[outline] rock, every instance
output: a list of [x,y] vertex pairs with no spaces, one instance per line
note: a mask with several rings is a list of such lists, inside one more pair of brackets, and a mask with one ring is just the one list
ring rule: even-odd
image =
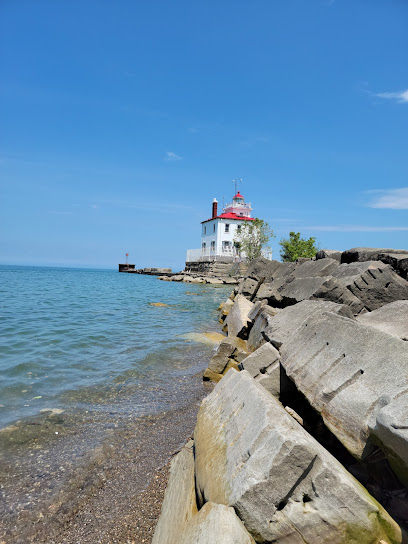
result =
[[[273,319],[267,321],[263,329],[263,338],[279,349],[284,344],[290,343],[299,330],[304,326],[307,321],[313,317],[320,316],[329,311],[341,315],[345,315],[348,317],[353,318],[348,308],[342,305],[328,301],[318,300],[307,300],[281,310]],[[248,343],[248,347],[251,348],[251,334]],[[258,324],[256,322],[250,334]]]
[[249,312],[248,317],[251,321],[254,321],[258,316],[263,309],[267,306],[267,301],[265,300],[261,300],[263,301],[257,301],[254,305],[251,311]]
[[204,281],[205,281],[206,284],[221,284],[225,283],[219,278],[206,277]]
[[322,249],[324,250],[319,250],[316,254],[316,260],[327,258],[335,259],[336,260],[340,262],[342,253],[342,251]]
[[234,299],[233,301],[230,297],[222,306],[221,313],[223,316],[227,316],[230,312],[234,304]]
[[373,248],[359,247],[347,250],[342,253],[341,262],[346,263],[381,260],[379,258],[379,254],[403,254],[408,255],[408,250],[389,249],[379,248]]
[[224,277],[223,279],[223,283],[228,284],[237,284],[239,283],[239,279],[235,277]]
[[248,315],[253,307],[253,303],[249,301],[242,295],[238,294],[235,298],[233,306],[229,314],[226,319],[227,324],[228,328],[228,336],[235,336],[241,338],[245,338],[247,335],[250,322]]
[[238,373],[231,370],[202,403],[198,416],[195,432],[195,445],[196,487],[199,504],[209,501],[233,507],[249,532],[257,542],[288,544],[350,543],[369,544],[383,540],[394,543],[402,541],[401,530],[388,514],[344,468],[336,459],[332,456],[291,417],[275,399],[270,395],[245,371]]
[[365,309],[372,311],[392,301],[408,299],[408,282],[395,273],[390,266],[380,261],[368,261],[340,265],[319,289],[314,293],[314,297],[346,304],[356,314]]
[[152,544],[178,544],[181,532],[186,524],[197,512],[197,508],[195,492],[194,467],[193,442],[191,439],[171,461],[169,480],[166,489],[161,512],[153,537]]
[[172,282],[173,281],[180,282],[184,280],[185,276],[181,274],[179,275],[175,275],[170,278]]
[[387,264],[391,265],[394,270],[401,276],[406,279],[408,279],[408,254],[393,254],[381,253],[378,255],[378,259]]
[[238,364],[248,356],[248,350],[246,341],[238,338],[231,337],[225,338],[220,344],[215,355],[211,359],[208,367],[204,373],[203,379],[218,382],[234,363],[237,370]]
[[280,393],[280,353],[269,343],[265,343],[243,360],[242,365],[245,370],[268,391],[274,396],[279,399]]
[[335,270],[339,267],[339,263],[337,260],[330,258],[326,258],[318,261],[311,261],[309,260],[299,266],[294,270],[293,275],[296,278],[301,278],[322,277],[330,275]]
[[[392,436],[398,435],[398,451],[384,451],[393,467],[396,463],[404,469],[408,479],[408,427],[402,430],[400,421],[408,416],[407,374],[408,364],[408,343],[386,333],[356,321],[329,312],[309,317],[290,335],[281,333],[281,363],[287,375],[315,409],[321,414],[326,425],[351,453],[358,459],[367,457],[373,449],[373,442],[382,440],[376,433],[377,421],[383,421],[382,411],[386,405],[386,414],[395,414],[396,421],[388,420]],[[273,326],[280,320],[282,325],[283,310],[275,319]],[[400,459],[400,452],[405,449],[404,459]],[[264,336],[273,336],[268,329]],[[392,450],[392,441],[386,445]],[[395,413],[394,406],[399,406]]]
[[270,306],[266,305],[260,311],[255,319],[248,338],[248,350],[252,352],[259,348],[265,341],[263,334],[263,332],[269,324],[271,319],[278,313],[278,310]]
[[281,267],[282,263],[275,261],[271,261],[262,257],[259,257],[250,262],[247,269],[246,276],[255,279],[260,280],[264,280],[271,281],[277,269]]
[[255,544],[254,540],[249,534],[242,523],[237,516],[233,508],[211,502],[207,502],[201,509],[189,522],[185,527],[183,532],[176,544]]
[[153,303],[153,302],[148,304],[151,306],[158,307],[169,307],[169,305],[164,303],[159,302]]
[[356,319],[362,324],[371,326],[377,329],[397,337],[403,340],[408,340],[408,300],[400,300],[385,305],[378,309],[371,312],[359,315]]
[[312,277],[296,278],[282,286],[282,287],[278,289],[278,296],[275,300],[272,295],[268,300],[272,306],[284,307],[295,304],[304,300],[307,300],[315,294],[326,281],[325,277],[315,276],[317,277]]
[[239,284],[238,289],[238,293],[241,294],[246,297],[249,298],[254,294],[257,289],[260,282],[259,280],[248,277],[249,278],[246,278]]

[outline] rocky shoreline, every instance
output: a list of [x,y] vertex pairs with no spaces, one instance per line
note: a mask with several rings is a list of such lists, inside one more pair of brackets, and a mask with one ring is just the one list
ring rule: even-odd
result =
[[245,275],[226,302],[220,306],[220,323],[228,336],[220,345],[204,374],[204,379],[217,382],[215,389],[202,401],[192,439],[172,461],[169,481],[152,544],[269,543],[408,543],[408,295],[408,250],[354,248],[344,252],[319,251],[315,259],[297,263],[281,263],[260,258],[250,264]]

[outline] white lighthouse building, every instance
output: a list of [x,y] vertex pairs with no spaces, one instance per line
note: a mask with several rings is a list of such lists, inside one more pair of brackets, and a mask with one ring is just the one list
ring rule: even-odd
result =
[[241,258],[234,244],[237,234],[245,222],[255,220],[251,216],[252,207],[250,203],[245,203],[244,197],[238,192],[233,198],[231,203],[227,204],[220,215],[218,215],[218,201],[214,198],[212,205],[212,215],[210,219],[205,220],[201,223],[202,227],[201,238],[201,248],[195,249],[187,250],[187,254],[186,263],[212,261],[232,262],[240,260]]

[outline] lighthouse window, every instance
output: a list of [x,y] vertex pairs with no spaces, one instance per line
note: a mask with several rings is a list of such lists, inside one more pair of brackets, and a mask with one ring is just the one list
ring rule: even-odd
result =
[[229,224],[225,224],[225,232],[228,233],[229,231],[230,224],[229,226]]
[[238,231],[242,230],[241,229],[241,225],[238,225],[237,228]]
[[206,226],[203,227],[204,230],[204,234],[206,234]]
[[214,222],[213,228],[213,232],[215,232],[216,228],[216,226]]
[[211,250],[215,250],[215,241],[212,241],[211,244]]

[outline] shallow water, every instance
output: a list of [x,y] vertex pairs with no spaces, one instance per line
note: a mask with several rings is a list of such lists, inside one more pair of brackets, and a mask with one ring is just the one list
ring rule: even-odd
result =
[[[2,266],[0,272],[0,516],[0,535],[8,542],[30,541],[32,523],[37,524],[57,511],[62,519],[70,516],[63,504],[74,507],[87,488],[93,489],[103,480],[95,466],[99,459],[115,459],[115,452],[125,451],[136,424],[144,418],[162,417],[166,413],[176,413],[197,402],[203,395],[200,376],[216,346],[208,332],[219,331],[216,308],[231,292],[231,285],[224,288],[159,281],[154,277],[118,273],[114,271]],[[167,306],[153,306],[157,301]]]

